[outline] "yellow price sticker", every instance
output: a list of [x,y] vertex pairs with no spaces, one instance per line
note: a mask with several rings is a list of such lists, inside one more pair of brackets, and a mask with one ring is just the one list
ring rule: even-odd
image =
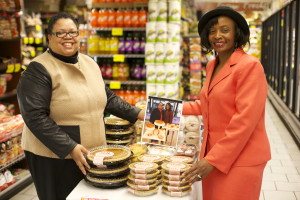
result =
[[117,54],[113,56],[113,61],[116,62],[124,62],[125,58],[126,57],[122,54]]
[[33,44],[34,42],[34,38],[30,37],[29,40],[29,44]]
[[119,81],[110,81],[110,89],[120,89],[121,87],[121,82]]
[[123,34],[123,29],[121,28],[112,28],[112,35],[115,36],[122,36]]
[[14,64],[10,64],[6,66],[8,67],[7,68],[6,73],[13,73],[14,71]]
[[29,43],[29,39],[30,38],[27,37],[23,38],[23,42],[24,44],[28,44]]
[[41,31],[41,26],[40,25],[36,25],[36,31]]
[[14,70],[14,72],[19,72],[21,70],[21,66],[20,63],[15,63]]

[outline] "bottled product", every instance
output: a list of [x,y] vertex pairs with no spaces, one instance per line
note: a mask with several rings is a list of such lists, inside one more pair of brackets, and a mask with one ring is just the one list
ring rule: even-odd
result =
[[124,27],[131,27],[131,11],[128,7],[125,11],[124,9]]
[[140,42],[140,47],[139,52],[140,54],[144,54],[145,52],[145,48],[146,38],[145,33],[141,33]]
[[115,62],[113,65],[113,71],[112,76],[113,80],[118,80],[118,72],[119,64]]
[[123,27],[124,25],[124,11],[122,9],[118,9],[116,12],[116,26],[119,27]]
[[112,72],[113,74],[112,65],[112,61],[110,60],[108,60],[105,67],[105,74],[107,79],[110,80],[112,79]]
[[105,45],[104,52],[106,54],[110,54],[110,33],[105,33],[104,36]]
[[145,63],[142,63],[141,75],[141,79],[144,80],[146,80],[146,67]]
[[108,15],[108,21],[107,23],[108,27],[115,27],[116,25],[116,14],[114,9],[110,9],[107,11]]
[[147,13],[145,9],[144,8],[140,8],[142,9],[138,12],[138,26],[140,27],[144,27],[146,26],[147,18]]
[[110,38],[110,53],[113,54],[117,54],[118,52],[118,37],[112,36]]
[[121,54],[125,54],[126,53],[125,50],[125,38],[126,37],[123,36],[119,37],[118,46],[118,52]]
[[98,19],[99,15],[98,17],[99,14],[97,9],[92,9],[91,15],[91,19],[90,24],[91,22],[91,26],[95,28],[96,27],[98,27]]
[[131,12],[131,27],[138,27],[139,25],[139,13],[137,9],[135,7]]
[[98,54],[99,52],[99,45],[98,47],[99,43],[99,36],[95,35],[91,35],[88,40],[88,50],[89,54]]
[[137,54],[140,53],[140,44],[139,33],[137,32],[136,31],[133,35],[133,45],[132,52],[133,54]]
[[132,54],[133,52],[133,41],[132,34],[133,33],[129,32],[126,34],[125,49],[126,54]]
[[104,54],[106,49],[106,43],[105,39],[106,41],[104,33],[100,33],[99,36],[99,46],[98,44],[99,52],[100,54]]
[[126,68],[125,63],[120,63],[118,69],[118,79],[121,80],[126,80]]
[[108,11],[105,9],[101,9],[99,10],[98,19],[98,27],[108,27]]

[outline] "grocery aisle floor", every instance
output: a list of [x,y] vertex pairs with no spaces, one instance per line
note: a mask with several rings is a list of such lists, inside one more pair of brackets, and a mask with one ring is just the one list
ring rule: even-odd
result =
[[[292,138],[272,106],[268,100],[266,110],[266,124],[272,151],[272,159],[267,165],[264,174],[262,189],[260,200],[300,200],[300,151]],[[35,188],[33,184],[32,184],[26,188],[16,195],[10,200],[38,200],[36,193]]]

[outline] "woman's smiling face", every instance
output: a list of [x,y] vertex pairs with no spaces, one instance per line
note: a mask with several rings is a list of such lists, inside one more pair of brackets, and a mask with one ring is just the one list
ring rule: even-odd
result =
[[75,32],[78,31],[76,24],[70,19],[68,18],[61,18],[54,24],[52,32],[54,34],[50,34],[48,35],[49,43],[49,47],[56,53],[65,56],[71,56],[75,54],[78,51],[79,47],[79,38],[78,36],[74,37],[72,37],[68,34],[64,37],[61,38],[56,36],[55,33],[59,32],[62,33],[67,32],[67,33],[71,32]]
[[236,38],[235,40],[236,33],[236,29],[234,21],[230,18],[225,16],[221,16],[219,17],[218,18],[218,23],[214,25],[209,29],[208,38],[209,42],[211,46],[219,55],[223,53],[233,52],[235,48]]

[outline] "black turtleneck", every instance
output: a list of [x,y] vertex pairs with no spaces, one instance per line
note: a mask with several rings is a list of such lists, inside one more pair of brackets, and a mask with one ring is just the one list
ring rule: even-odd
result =
[[48,52],[56,58],[64,62],[72,64],[76,64],[78,61],[78,50],[74,55],[70,56],[64,56],[56,53],[49,48]]

